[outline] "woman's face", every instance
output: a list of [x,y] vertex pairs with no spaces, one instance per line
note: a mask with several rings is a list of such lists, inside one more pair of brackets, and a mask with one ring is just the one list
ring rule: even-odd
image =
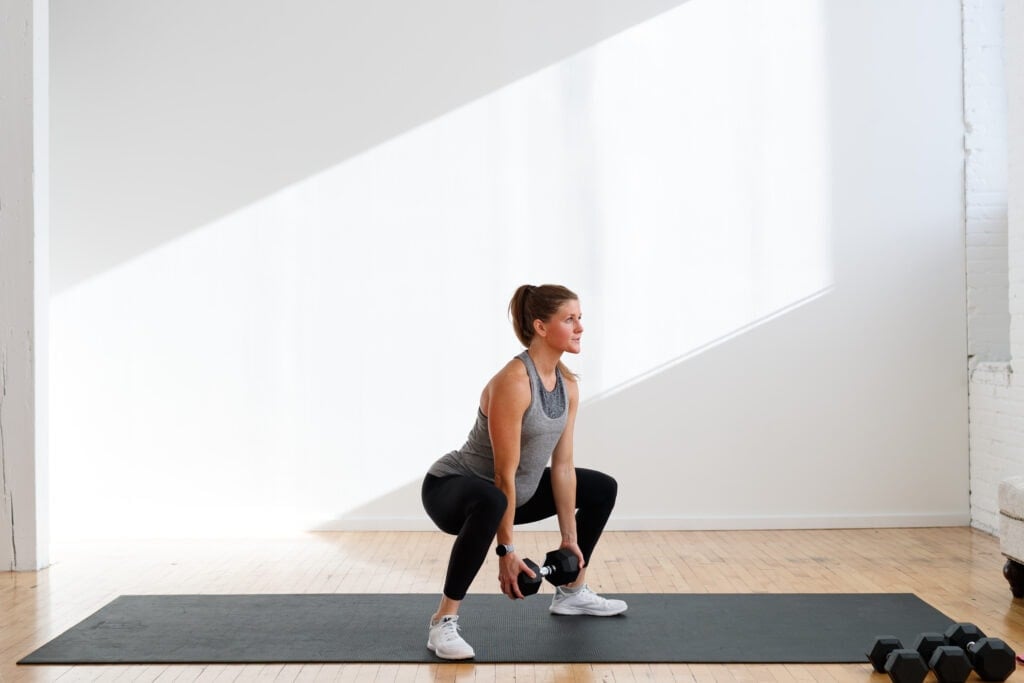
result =
[[583,332],[582,317],[579,300],[569,300],[562,304],[554,315],[548,320],[542,323],[540,333],[545,342],[556,349],[565,352],[576,354],[581,351],[580,340]]

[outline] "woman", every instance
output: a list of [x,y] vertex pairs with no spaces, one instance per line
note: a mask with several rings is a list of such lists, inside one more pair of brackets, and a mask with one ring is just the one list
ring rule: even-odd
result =
[[523,599],[516,582],[520,571],[534,576],[515,550],[512,527],[556,516],[561,534],[561,547],[577,556],[581,568],[578,578],[568,585],[557,587],[549,610],[554,614],[608,616],[626,611],[626,602],[606,599],[590,591],[585,582],[586,566],[614,506],[617,489],[615,480],[601,472],[573,467],[573,428],[579,401],[577,378],[561,362],[562,353],[579,353],[583,329],[578,297],[565,287],[556,285],[520,286],[513,295],[509,309],[516,335],[527,349],[502,368],[482,390],[476,421],[464,446],[436,461],[428,471],[421,490],[425,510],[442,531],[458,536],[453,544],[440,606],[430,621],[427,647],[444,660],[474,658],[474,649],[461,637],[457,611],[496,537],[501,591],[511,599]]

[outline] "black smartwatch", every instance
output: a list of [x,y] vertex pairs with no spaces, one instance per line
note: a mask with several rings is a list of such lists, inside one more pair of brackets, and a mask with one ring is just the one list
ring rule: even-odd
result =
[[514,552],[515,549],[513,545],[509,544],[498,544],[496,548],[496,553],[500,558],[510,553]]

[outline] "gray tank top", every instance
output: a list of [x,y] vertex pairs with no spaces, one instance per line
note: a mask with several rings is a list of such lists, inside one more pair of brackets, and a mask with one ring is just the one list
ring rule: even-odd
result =
[[[517,508],[527,502],[535,493],[541,477],[564,430],[568,416],[566,391],[560,371],[556,370],[556,387],[550,392],[545,390],[530,355],[525,351],[516,357],[525,364],[531,385],[531,402],[522,419],[520,457],[515,479]],[[476,420],[463,447],[442,457],[431,466],[427,473],[435,476],[464,475],[475,476],[494,483],[494,457],[488,429],[488,418],[478,408]]]

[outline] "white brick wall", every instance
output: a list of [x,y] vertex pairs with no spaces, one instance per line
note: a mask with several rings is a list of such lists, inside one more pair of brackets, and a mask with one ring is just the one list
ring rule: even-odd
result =
[[1016,387],[1008,364],[1004,362],[990,363],[982,362],[977,364],[971,375],[969,407],[970,415],[970,442],[971,456],[970,477],[972,526],[994,534],[998,527],[996,492],[999,480],[1015,472],[1019,462],[1024,462],[1024,389],[1018,380]]
[[1012,206],[1015,193],[1019,199],[1024,177],[1014,166],[1021,168],[1019,148],[1024,139],[1019,129],[1019,107],[1008,106],[1008,101],[1024,92],[1020,54],[1024,42],[1012,38],[1024,35],[1024,0],[963,0],[964,53],[965,180],[968,310],[968,348],[973,368],[969,387],[971,516],[973,526],[994,534],[998,528],[997,486],[1002,477],[1024,473],[1024,380],[1012,371],[1013,364],[1024,371],[1024,362],[1011,363],[1011,358],[1024,359],[1024,226]]

